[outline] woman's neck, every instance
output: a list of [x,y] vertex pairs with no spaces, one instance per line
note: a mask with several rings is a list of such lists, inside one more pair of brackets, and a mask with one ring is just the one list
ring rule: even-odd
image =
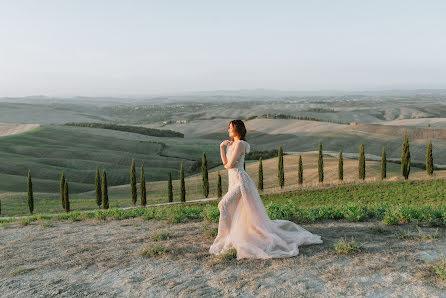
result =
[[234,136],[233,141],[240,141],[240,137],[235,137]]

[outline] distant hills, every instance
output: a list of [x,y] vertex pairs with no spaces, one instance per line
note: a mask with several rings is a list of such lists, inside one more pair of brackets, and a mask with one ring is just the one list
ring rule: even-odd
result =
[[111,96],[57,96],[35,95],[23,97],[0,97],[0,102],[33,103],[39,103],[44,104],[60,102],[90,103],[107,105],[136,104],[140,104],[149,102],[155,104],[163,104],[188,101],[201,101],[206,102],[218,100],[225,101],[230,101],[236,98],[240,100],[264,100],[277,99],[289,97],[297,97],[322,96],[326,97],[353,96],[358,98],[373,96],[413,96],[417,95],[434,96],[446,96],[446,89],[401,89],[367,90],[357,91],[349,90],[303,90],[303,91],[264,89],[240,89],[236,90],[216,90],[189,92],[177,92],[154,94],[134,94]]

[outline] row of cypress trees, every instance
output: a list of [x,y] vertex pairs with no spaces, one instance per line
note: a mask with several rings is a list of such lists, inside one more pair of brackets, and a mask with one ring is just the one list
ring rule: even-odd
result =
[[[401,172],[404,178],[408,179],[410,171],[410,151],[407,131],[406,130],[402,146],[401,167]],[[358,164],[358,175],[359,179],[365,180],[366,174],[364,143],[360,145]],[[278,184],[283,189],[284,183],[283,149],[281,145],[278,151]],[[433,175],[434,165],[433,166],[432,143],[430,139],[426,153],[426,171],[429,176]],[[319,143],[318,158],[318,178],[319,182],[324,182],[324,164],[323,157],[322,142]],[[387,163],[385,146],[383,147],[381,161],[381,179],[385,179],[387,175]],[[343,153],[341,148],[339,153],[338,168],[338,179],[343,180],[344,173],[343,166]],[[259,162],[258,187],[259,190],[263,190],[263,169],[262,160],[260,157]],[[298,169],[298,184],[303,184],[303,175],[302,156],[299,154]]]
[[[96,196],[96,202],[98,206],[108,210],[109,207],[107,185],[107,175],[104,169],[101,177],[97,167],[95,180]],[[410,171],[410,151],[407,131],[406,130],[402,146],[401,165],[401,172],[405,179],[408,179]],[[63,209],[68,213],[70,209],[68,183],[63,172],[62,173],[60,183],[60,196]],[[209,192],[209,179],[206,154],[203,151],[201,168],[202,172],[202,190],[204,197],[208,198]],[[131,198],[133,205],[136,205],[138,194],[137,195],[135,160],[132,159],[130,171],[130,180]],[[365,155],[364,144],[361,143],[358,161],[358,178],[364,180],[366,176],[365,167]],[[280,145],[278,152],[278,181],[281,188],[283,188],[285,179],[284,173],[283,156],[283,149]],[[426,171],[429,176],[433,175],[434,168],[432,152],[432,143],[430,139],[426,153]],[[144,167],[142,165],[140,179],[141,205],[146,207],[147,201],[147,194],[145,177],[144,172]],[[31,175],[29,169],[27,180],[28,197],[27,202],[30,213],[33,214],[34,208],[34,204]],[[322,146],[322,142],[319,142],[318,163],[318,176],[319,182],[323,182],[324,178],[324,167]],[[181,162],[180,169],[180,198],[182,202],[186,202],[186,193],[183,162]],[[258,179],[257,188],[262,191],[264,187],[263,180],[263,168],[262,157],[259,158]],[[387,168],[386,151],[383,146],[381,161],[381,179],[385,179]],[[343,166],[343,153],[341,148],[339,153],[338,168],[338,179],[343,180],[344,173]],[[302,156],[299,154],[298,169],[298,184],[303,184],[303,171]],[[168,201],[172,203],[173,197],[172,176],[170,172],[168,174]],[[217,196],[222,198],[222,185],[220,172],[218,172],[217,183]],[[1,213],[1,200],[0,202],[0,215]]]

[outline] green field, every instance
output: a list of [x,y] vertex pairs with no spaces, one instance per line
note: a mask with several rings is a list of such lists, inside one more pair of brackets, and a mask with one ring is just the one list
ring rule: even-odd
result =
[[300,207],[332,207],[345,206],[352,203],[363,206],[372,206],[378,204],[383,204],[412,206],[416,207],[423,206],[446,206],[446,180],[442,179],[433,179],[431,180],[418,180],[396,181],[384,182],[369,184],[343,185],[326,189],[316,190],[301,190],[288,193],[276,194],[268,194],[263,196],[263,200],[265,204],[269,204],[270,202],[279,203],[291,202]]
[[203,140],[199,141],[192,139],[152,137],[133,133],[92,128],[74,127],[59,125],[43,125],[39,128],[20,134],[0,137],[0,193],[26,191],[26,177],[29,168],[33,178],[34,191],[42,193],[58,193],[60,176],[63,170],[70,185],[70,193],[79,193],[94,190],[94,180],[96,167],[107,170],[109,186],[129,183],[129,175],[131,160],[135,158],[138,175],[142,164],[145,168],[145,176],[147,181],[158,181],[167,179],[168,172],[172,172],[173,179],[179,178],[180,164],[183,160],[186,176],[199,171],[203,150],[207,154],[209,166],[216,165],[219,160],[219,149],[217,141]]
[[[285,219],[297,222],[310,222],[327,219],[342,219],[350,221],[379,220],[387,224],[398,224],[412,222],[436,226],[446,226],[446,182],[442,179],[433,179],[429,180],[382,182],[373,184],[347,185],[316,190],[305,190],[279,194],[265,195],[262,198],[270,219]],[[218,222],[219,214],[216,201],[210,203],[142,208],[138,208],[127,210],[113,208],[106,210],[99,210],[82,213],[78,211],[53,215],[35,215],[21,220],[24,225],[35,220],[57,219],[80,220],[91,218],[104,219],[121,219],[133,217],[142,217],[146,219],[165,219],[171,222],[176,223],[194,220],[206,220]],[[15,221],[11,220],[0,220],[0,222]]]

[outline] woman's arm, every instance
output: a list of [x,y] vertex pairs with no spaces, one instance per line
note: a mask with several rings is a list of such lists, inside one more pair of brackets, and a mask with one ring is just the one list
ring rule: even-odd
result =
[[224,145],[220,145],[220,150],[221,158],[223,165],[226,165],[227,163],[227,159],[226,154],[224,149]]
[[235,163],[238,159],[241,154],[241,152],[244,148],[240,141],[239,142],[233,143],[234,148],[232,148],[232,151],[230,160],[225,164],[225,168],[228,169],[233,167]]

